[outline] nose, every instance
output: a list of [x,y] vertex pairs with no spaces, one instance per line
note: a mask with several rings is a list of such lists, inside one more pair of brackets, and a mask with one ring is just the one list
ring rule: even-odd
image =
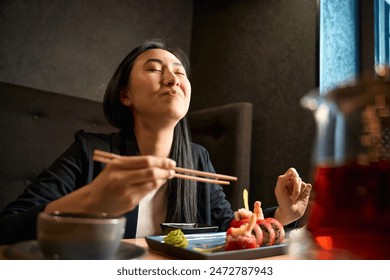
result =
[[175,73],[169,70],[166,70],[163,76],[163,84],[167,86],[178,86],[180,85],[180,81],[176,74]]

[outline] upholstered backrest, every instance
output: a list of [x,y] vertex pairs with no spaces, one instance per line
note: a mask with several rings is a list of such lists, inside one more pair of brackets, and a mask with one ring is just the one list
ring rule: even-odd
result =
[[192,112],[188,115],[188,119],[191,130],[193,142],[200,144],[207,149],[216,172],[239,177],[237,181],[223,187],[227,197],[230,202],[233,210],[243,207],[242,191],[246,187],[249,192],[250,176],[250,161],[251,147],[252,125],[252,103],[242,102],[240,103],[233,103]]
[[0,83],[0,131],[1,135],[0,142],[0,211],[4,208],[5,204],[16,198],[23,190],[27,184],[37,176],[42,169],[49,166],[69,145],[73,140],[74,132],[80,129],[84,129],[89,132],[111,132],[116,130],[106,120],[103,113],[101,103],[84,99],[4,83]]

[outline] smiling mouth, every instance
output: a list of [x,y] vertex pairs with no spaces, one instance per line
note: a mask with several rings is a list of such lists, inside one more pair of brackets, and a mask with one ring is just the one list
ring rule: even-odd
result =
[[173,89],[170,90],[165,93],[173,96],[179,96],[183,95],[181,94],[177,91]]

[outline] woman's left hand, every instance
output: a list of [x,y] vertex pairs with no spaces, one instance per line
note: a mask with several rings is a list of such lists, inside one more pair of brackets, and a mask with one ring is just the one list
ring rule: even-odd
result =
[[285,174],[279,176],[276,184],[275,191],[276,198],[278,202],[279,206],[276,211],[274,217],[284,225],[286,225],[297,220],[303,216],[305,212],[309,202],[310,193],[312,189],[312,185],[308,183],[303,182],[295,168],[289,168]]

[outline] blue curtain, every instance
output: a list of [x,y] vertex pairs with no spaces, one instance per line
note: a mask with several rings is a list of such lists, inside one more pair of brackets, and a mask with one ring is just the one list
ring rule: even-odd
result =
[[358,40],[358,0],[320,0],[320,88],[320,92],[324,93],[336,86],[350,80],[358,74],[359,68],[358,55],[359,57]]
[[[320,94],[324,94],[333,88],[351,80],[357,75],[359,70],[358,27],[358,0],[320,0],[320,47],[319,51],[320,59],[319,71],[320,77],[320,85],[319,86]],[[329,108],[330,112],[326,121],[332,124],[326,127],[333,127],[336,133],[328,135],[334,137],[325,139],[318,139],[320,157],[332,157],[335,163],[342,163],[346,157],[345,139],[346,139],[344,118],[334,106]]]
[[390,0],[375,0],[375,4],[374,8],[375,12],[375,64],[383,64],[390,65]]

